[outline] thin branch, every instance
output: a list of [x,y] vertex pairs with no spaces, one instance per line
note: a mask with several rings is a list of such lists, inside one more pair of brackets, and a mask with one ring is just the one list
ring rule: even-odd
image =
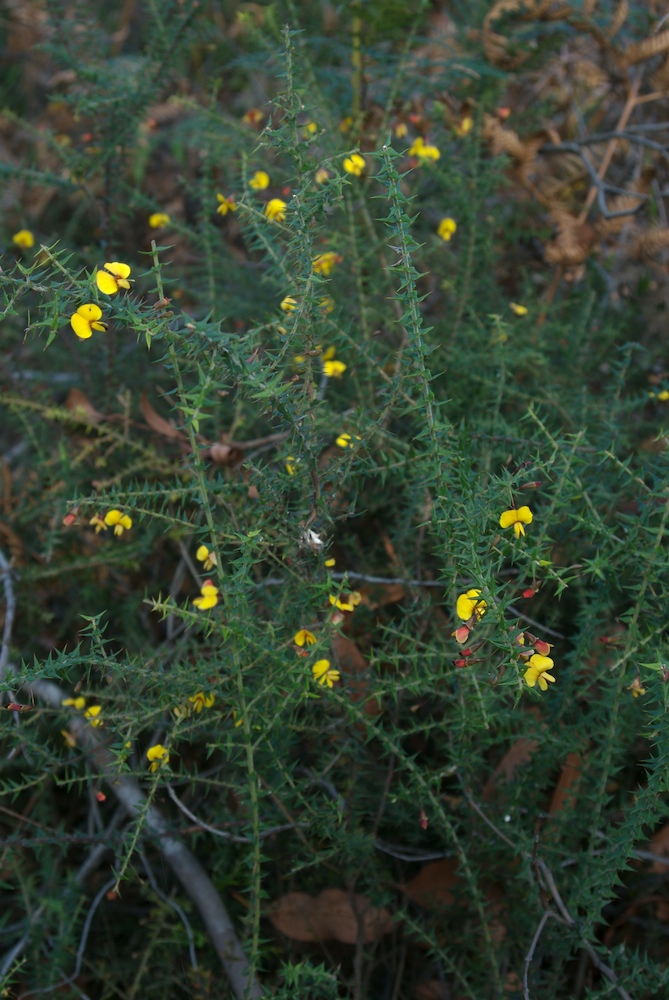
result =
[[[184,814],[200,827],[213,835],[228,839],[234,842],[248,844],[253,843],[252,838],[236,835],[229,832],[211,826],[198,817],[185,806],[177,796],[170,784],[166,782],[165,787],[171,799]],[[295,824],[289,823],[270,828],[260,833],[260,839],[264,839],[277,833],[295,829]],[[298,826],[305,826],[308,824],[298,824]]]

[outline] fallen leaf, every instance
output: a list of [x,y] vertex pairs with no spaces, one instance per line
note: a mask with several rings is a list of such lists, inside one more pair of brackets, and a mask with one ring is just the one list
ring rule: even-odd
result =
[[288,938],[300,941],[309,941],[333,939],[345,944],[355,944],[360,934],[366,944],[390,932],[393,927],[393,920],[387,908],[375,908],[367,897],[357,894],[352,899],[345,890],[334,888],[325,890],[315,897],[301,892],[290,893],[281,897],[272,905],[267,914],[274,927]]
[[400,887],[411,901],[427,909],[438,907],[450,906],[455,902],[455,898],[451,890],[463,881],[457,874],[458,861],[454,858],[445,858],[425,865],[411,881]]
[[581,775],[581,759],[578,753],[570,752],[562,766],[561,774],[553,794],[548,812],[550,816],[562,811],[568,799],[575,795],[575,787]]
[[80,390],[76,388],[72,388],[68,394],[65,404],[66,408],[74,418],[86,424],[95,425],[99,423],[105,419],[104,414],[97,410],[84,393]]
[[512,746],[503,757],[486,783],[483,789],[482,796],[483,801],[490,801],[494,796],[501,781],[509,782],[513,781],[517,769],[528,764],[539,745],[538,740],[530,740],[521,736]]
[[382,712],[380,701],[370,693],[370,679],[369,664],[353,640],[339,634],[334,634],[331,639],[331,645],[339,668],[345,676],[350,697],[353,703],[364,702],[363,711],[368,717],[376,717]]
[[158,414],[148,400],[145,392],[143,392],[140,401],[140,408],[143,416],[147,424],[151,429],[168,438],[175,439],[183,439],[182,433],[170,423]]

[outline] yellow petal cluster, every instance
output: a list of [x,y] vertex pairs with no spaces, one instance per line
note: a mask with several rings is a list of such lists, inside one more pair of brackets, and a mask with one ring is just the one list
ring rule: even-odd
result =
[[121,288],[128,290],[130,289],[130,283],[128,279],[131,272],[130,266],[121,262],[106,262],[103,269],[96,271],[96,283],[99,291],[110,296],[117,294]]
[[513,526],[516,538],[520,538],[520,536],[525,534],[524,525],[532,523],[533,517],[532,512],[528,506],[522,506],[517,509],[512,509],[505,511],[500,515],[499,524],[504,529]]
[[76,312],[70,317],[70,324],[74,332],[79,339],[89,339],[92,335],[93,331],[105,331],[107,327],[105,323],[101,322],[102,312],[100,308],[94,303],[86,303],[78,308]]
[[362,176],[366,166],[366,162],[363,156],[357,153],[353,153],[350,157],[345,158],[343,162],[343,168],[348,173],[358,177]]

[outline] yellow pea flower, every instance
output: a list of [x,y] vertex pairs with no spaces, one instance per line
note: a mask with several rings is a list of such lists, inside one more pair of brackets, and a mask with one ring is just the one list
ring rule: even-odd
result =
[[330,251],[319,255],[313,259],[313,270],[317,273],[323,276],[329,276],[336,264],[341,263],[343,258],[335,252]]
[[217,565],[217,558],[216,553],[208,549],[205,544],[199,546],[196,552],[196,560],[203,562],[203,569],[207,572]]
[[127,290],[131,288],[128,279],[132,269],[127,264],[120,262],[105,262],[104,269],[96,271],[96,283],[98,288],[103,294],[114,295],[122,288]]
[[202,712],[203,708],[209,708],[214,704],[215,696],[212,694],[205,695],[204,692],[197,692],[194,696],[190,696],[188,700],[192,703],[195,712],[200,713]]
[[441,220],[437,229],[437,233],[444,241],[448,242],[456,232],[457,228],[456,222],[451,217],[446,217]]
[[101,322],[102,311],[96,304],[88,303],[79,307],[75,313],[70,317],[70,324],[78,339],[89,339],[92,335],[93,331],[104,331],[108,328],[105,323]]
[[148,749],[146,752],[147,759],[151,762],[150,769],[152,773],[156,772],[160,766],[169,762],[170,756],[168,750],[161,744],[156,744]]
[[132,526],[132,521],[130,517],[117,509],[112,509],[105,514],[104,523],[109,527],[114,527],[114,534],[119,537],[122,536],[124,530],[130,530]]
[[322,184],[330,178],[330,174],[328,170],[324,168],[319,168],[316,172],[314,180],[318,184]]
[[66,698],[61,701],[61,705],[64,707],[72,707],[77,710],[80,711],[84,709],[86,704],[86,699],[82,696],[74,698]]
[[521,535],[525,535],[524,525],[532,523],[533,517],[532,512],[528,506],[522,506],[517,509],[512,509],[505,511],[500,515],[499,524],[504,529],[513,526],[516,538],[520,538]]
[[233,197],[226,197],[218,192],[216,195],[219,204],[216,210],[218,214],[225,216],[229,212],[233,212],[237,210],[237,206]]
[[533,687],[538,683],[541,690],[545,692],[548,688],[548,682],[555,683],[555,678],[548,671],[554,667],[554,661],[549,657],[536,653],[529,658],[528,667],[524,673],[524,678],[529,687]]
[[295,644],[301,647],[316,644],[316,638],[313,633],[306,629],[300,629],[295,635],[293,640]]
[[312,671],[314,679],[321,685],[332,688],[335,682],[340,679],[340,673],[338,670],[331,668],[330,661],[326,659],[321,659],[312,665]]
[[148,222],[150,228],[157,229],[167,226],[171,221],[171,217],[166,213],[162,213],[161,212],[150,214]]
[[27,229],[22,229],[12,235],[12,240],[15,245],[21,249],[29,249],[33,247],[35,242],[33,233]]
[[267,202],[264,211],[266,216],[271,221],[283,222],[285,220],[287,204],[279,198],[274,198]]
[[84,713],[84,717],[88,720],[93,727],[99,727],[103,725],[103,720],[99,717],[101,710],[101,705],[91,705]]
[[248,183],[250,188],[254,190],[264,190],[269,187],[270,181],[269,175],[264,171],[256,171],[250,179]]
[[335,360],[328,360],[323,363],[323,375],[328,378],[332,377],[337,378],[341,378],[347,367],[345,363]]
[[353,153],[350,157],[345,158],[343,162],[343,167],[346,172],[358,177],[362,176],[366,166],[366,162],[364,157],[357,153]]
[[441,154],[439,149],[435,146],[425,142],[422,137],[418,137],[411,146],[408,151],[409,155],[414,156],[422,163],[430,161],[435,161],[439,159]]
[[512,302],[508,305],[512,311],[516,316],[520,317],[524,316],[528,314],[528,308],[524,305]]
[[206,580],[201,589],[201,596],[193,600],[193,604],[200,610],[204,611],[214,607],[218,604],[218,599],[219,591],[217,587],[212,584],[211,580]]
[[298,305],[297,301],[294,297],[290,296],[285,296],[281,302],[280,305],[281,310],[285,312],[290,312],[295,311]]
[[464,593],[458,596],[456,608],[457,616],[464,621],[468,621],[474,613],[479,620],[485,614],[486,602],[478,599],[481,593],[481,589],[471,589]]

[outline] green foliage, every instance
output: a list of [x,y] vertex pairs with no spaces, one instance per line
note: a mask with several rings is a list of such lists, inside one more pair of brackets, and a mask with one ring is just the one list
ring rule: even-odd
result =
[[[157,805],[210,874],[229,906],[252,970],[274,997],[413,996],[426,979],[463,998],[521,996],[526,959],[532,996],[570,997],[581,956],[589,960],[588,997],[610,996],[613,981],[647,999],[665,995],[668,973],[658,921],[647,943],[615,937],[616,919],[643,879],[635,853],[666,819],[669,746],[665,594],[668,498],[665,411],[647,392],[658,359],[642,341],[638,307],[612,309],[596,268],[552,304],[539,301],[542,279],[528,264],[509,277],[498,266],[525,225],[525,209],[509,197],[508,159],[489,155],[482,121],[504,98],[505,79],[476,52],[445,52],[434,69],[421,22],[393,2],[346,6],[330,38],[318,34],[315,4],[302,34],[296,11],[193,3],[140,4],[126,34],[89,4],[53,4],[40,56],[65,73],[66,91],[44,108],[45,130],[19,99],[5,115],[27,138],[23,161],[1,168],[23,202],[48,190],[34,248],[17,249],[7,228],[0,283],[4,473],[0,546],[12,561],[16,611],[2,691],[31,710],[2,712],[4,979],[9,996],[75,981],[88,996],[222,997],[219,965],[194,908],[171,882],[146,815]],[[291,891],[317,896],[331,887],[388,914],[387,934],[307,941],[276,920],[275,903]],[[147,797],[133,817],[114,805],[114,782],[90,747],[106,745],[114,775],[138,779]],[[441,158],[418,163],[394,129],[413,105]],[[130,265],[130,287],[110,296],[95,281],[107,261]],[[70,318],[86,304],[98,305],[106,330],[75,338]],[[454,97],[474,104],[472,131],[458,136],[443,109]],[[60,685],[71,706],[28,704],[45,680]],[[548,654],[555,682],[530,686],[532,662]],[[530,506],[523,533],[500,527],[500,514]],[[435,902],[412,882],[422,866],[434,862]],[[252,95],[262,94],[264,128],[241,121]],[[169,212],[170,224],[153,234],[147,220],[151,212]],[[105,518],[113,510],[132,521],[119,537]],[[452,240],[436,235],[445,216],[458,223]],[[360,177],[343,164],[361,151],[366,164]],[[286,201],[285,216],[267,217],[269,199]],[[249,184],[258,169],[271,175],[267,191]],[[112,881],[85,869],[94,853]],[[295,645],[300,628],[314,633],[315,645]],[[313,666],[323,659],[331,671],[319,685]],[[470,591],[470,613],[457,615],[458,598]],[[562,44],[544,25],[541,47]],[[235,202],[223,216],[216,194]],[[216,557],[205,570],[199,547]],[[548,907],[552,915],[530,949]]]

